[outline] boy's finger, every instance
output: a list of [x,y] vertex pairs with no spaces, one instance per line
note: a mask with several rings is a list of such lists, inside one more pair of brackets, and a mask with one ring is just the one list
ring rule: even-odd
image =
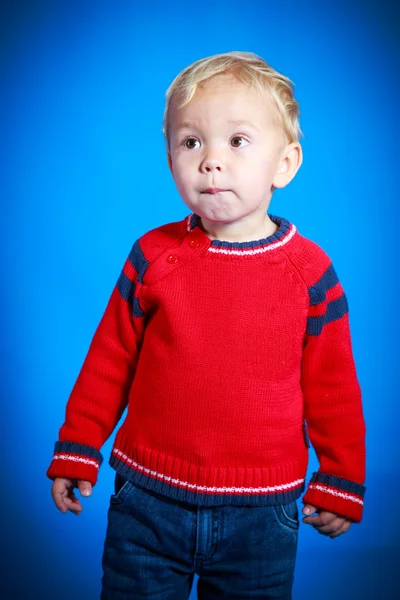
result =
[[82,496],[86,497],[91,495],[92,493],[92,486],[90,482],[83,481],[79,480],[78,483],[78,487],[80,492]]
[[53,498],[57,508],[64,514],[69,510],[73,512],[78,511],[78,514],[82,509],[82,508],[79,502],[76,498],[72,499],[66,496],[61,493],[54,493]]
[[341,517],[338,517],[335,519],[330,523],[325,525],[319,526],[315,526],[316,529],[321,533],[327,535],[333,534],[335,533],[342,528],[346,521],[347,520]]
[[344,525],[338,531],[328,537],[333,538],[334,538],[339,536],[348,531],[351,525],[351,521],[346,521]]
[[67,509],[64,504],[63,497],[61,493],[53,493],[53,499],[56,506],[61,512],[65,513]]
[[79,501],[76,497],[72,498],[68,497],[65,497],[63,501],[66,508],[75,514],[79,514],[82,510],[82,506]]
[[332,517],[330,518],[324,515],[321,518],[321,515],[316,515],[313,517],[304,517],[303,522],[303,523],[307,523],[307,525],[312,525],[315,527],[323,527],[326,525],[330,525],[332,521],[336,518],[336,515],[332,515]]
[[319,514],[311,517],[304,517],[302,521],[307,524],[310,524],[316,527],[321,527],[326,525],[330,525],[338,516],[332,513],[323,512]]
[[309,504],[305,504],[302,510],[302,513],[308,515],[310,515],[316,512],[317,511],[317,507],[314,506]]

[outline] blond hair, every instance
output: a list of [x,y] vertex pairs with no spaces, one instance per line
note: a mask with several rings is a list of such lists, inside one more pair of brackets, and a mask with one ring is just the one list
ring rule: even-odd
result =
[[255,88],[260,92],[269,91],[277,108],[277,114],[285,139],[289,143],[299,140],[302,134],[299,123],[299,105],[294,96],[294,84],[290,79],[274,69],[263,59],[254,53],[233,51],[228,53],[218,54],[198,60],[182,70],[172,82],[166,92],[166,103],[163,122],[163,132],[168,145],[170,141],[169,113],[172,105],[179,109],[188,104],[193,97],[199,85],[218,75],[227,74],[233,75],[236,79]]

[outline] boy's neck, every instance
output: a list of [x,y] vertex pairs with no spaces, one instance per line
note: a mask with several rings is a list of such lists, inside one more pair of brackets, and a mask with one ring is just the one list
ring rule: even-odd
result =
[[279,226],[272,222],[267,213],[261,223],[248,224],[245,226],[240,220],[233,223],[221,223],[208,221],[201,218],[200,225],[203,230],[211,240],[215,240],[240,243],[245,242],[255,241],[266,238],[273,235],[277,230]]

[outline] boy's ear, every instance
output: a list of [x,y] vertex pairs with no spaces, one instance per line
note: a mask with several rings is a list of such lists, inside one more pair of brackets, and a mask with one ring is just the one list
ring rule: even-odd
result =
[[281,157],[277,171],[272,185],[276,188],[283,188],[293,179],[300,167],[303,159],[302,149],[299,142],[293,142],[286,147]]
[[167,146],[167,151],[168,165],[170,170],[172,174],[173,175],[174,175],[173,172],[172,160],[169,148]]

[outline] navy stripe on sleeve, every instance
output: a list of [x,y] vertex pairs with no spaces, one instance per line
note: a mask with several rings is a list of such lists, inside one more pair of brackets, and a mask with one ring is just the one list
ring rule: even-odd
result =
[[143,277],[148,267],[149,263],[144,256],[138,239],[134,244],[131,251],[129,256],[129,260],[135,269],[138,274],[138,282],[142,284]]
[[[136,286],[134,282],[129,279],[126,274],[122,271],[117,282],[117,286],[122,297],[126,301],[132,306],[133,313],[135,317],[141,317],[145,315],[141,308],[138,299],[135,295]],[[144,256],[138,239],[134,244],[129,255],[128,259],[134,268],[138,275],[137,279],[139,283],[142,283],[144,275],[148,267],[149,263]]]
[[[318,316],[308,316],[306,332],[309,335],[320,335],[325,324],[341,318],[348,312],[348,302],[344,292],[340,297],[327,303],[325,314]],[[326,301],[327,291],[335,286],[339,281],[337,274],[332,264],[331,264],[316,284],[309,288],[309,294],[310,306],[314,306]]]
[[64,453],[71,454],[75,454],[86,457],[95,459],[101,465],[103,461],[103,457],[100,451],[93,447],[73,442],[62,441],[58,441],[55,443],[54,454]]
[[124,272],[121,272],[120,276],[117,283],[117,286],[122,297],[126,301],[132,306],[134,317],[140,317],[145,316],[139,304],[138,298],[135,295],[135,291],[136,287],[134,282],[129,279]]
[[339,280],[335,270],[332,264],[331,264],[316,284],[315,284],[309,288],[310,305],[316,305],[326,300],[326,292],[337,284]]
[[320,316],[307,317],[307,326],[306,333],[310,335],[320,335],[324,325],[330,322],[338,319],[348,312],[348,302],[344,293],[338,298],[328,303],[326,313]]
[[321,483],[345,491],[356,494],[362,498],[364,498],[366,488],[364,485],[353,482],[346,479],[340,478],[336,476],[330,475],[325,474],[320,472],[313,472],[312,479],[311,477],[310,483]]

